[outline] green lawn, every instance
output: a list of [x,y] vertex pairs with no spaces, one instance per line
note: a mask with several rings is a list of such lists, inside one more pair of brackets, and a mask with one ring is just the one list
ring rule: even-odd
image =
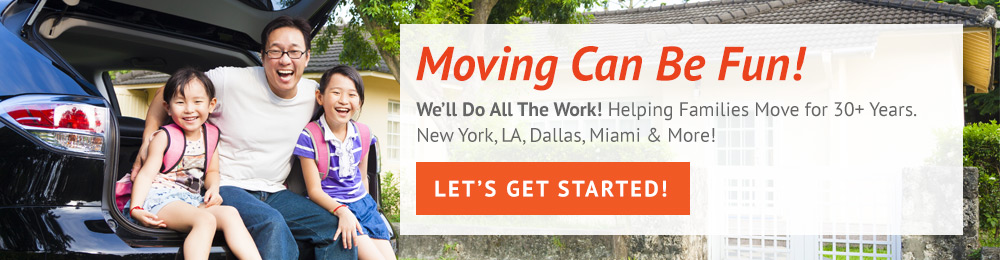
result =
[[[873,244],[864,244],[862,247],[855,244],[851,246],[837,246],[835,250],[834,247],[837,243],[829,243],[821,247],[821,249],[824,253],[829,252],[837,253],[841,252],[846,253],[867,253],[888,254],[888,246],[876,249]],[[838,260],[889,260],[889,257],[854,256],[850,256],[827,254],[822,254],[823,258]]]

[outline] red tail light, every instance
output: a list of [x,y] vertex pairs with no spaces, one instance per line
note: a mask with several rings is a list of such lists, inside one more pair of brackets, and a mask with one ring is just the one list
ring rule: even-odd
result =
[[109,114],[104,101],[96,98],[86,97],[47,95],[23,95],[0,102],[0,115],[9,122],[30,134],[39,141],[59,150],[95,155],[104,155],[104,140],[106,136],[106,122]]
[[16,122],[25,126],[48,128],[54,128],[53,119],[53,110],[49,109],[45,109],[38,105],[23,105],[23,106],[7,113],[14,118]]
[[71,110],[63,111],[59,126],[60,128],[73,129],[85,130],[91,128],[89,127],[88,116],[84,112],[80,110],[75,107],[71,108]]

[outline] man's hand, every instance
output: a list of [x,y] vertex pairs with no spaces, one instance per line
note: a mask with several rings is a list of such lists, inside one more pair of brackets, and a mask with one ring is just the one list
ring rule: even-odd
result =
[[166,112],[166,105],[163,101],[163,87],[160,87],[156,92],[149,106],[145,120],[145,124],[142,139],[142,145],[141,145],[131,171],[132,181],[138,174],[138,172],[147,157],[148,146],[151,138],[156,131],[163,125],[170,122],[170,120]]
[[148,142],[144,141],[142,146],[140,148],[133,165],[130,174],[131,181],[135,182],[135,176],[137,176],[139,171],[141,168],[145,159]]

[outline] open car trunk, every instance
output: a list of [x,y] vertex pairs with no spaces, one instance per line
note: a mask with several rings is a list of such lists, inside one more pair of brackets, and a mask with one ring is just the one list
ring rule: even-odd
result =
[[[260,63],[254,52],[236,47],[185,35],[173,35],[158,31],[130,25],[121,24],[114,20],[85,14],[63,14],[41,12],[34,28],[38,37],[62,58],[64,62],[83,79],[95,85],[112,105],[117,124],[118,134],[116,161],[108,163],[115,165],[105,176],[105,186],[113,187],[115,181],[127,173],[137,155],[145,122],[141,119],[121,116],[114,88],[108,71],[123,70],[150,70],[169,74],[182,67],[190,66],[205,70],[221,66],[256,66]],[[104,194],[104,205],[108,209],[108,218],[118,225],[112,225],[120,237],[132,246],[181,247],[185,235],[171,230],[147,228],[126,220],[123,214],[115,210],[113,194]],[[224,240],[220,235],[213,245],[224,245]]]
[[[257,39],[264,25],[276,16],[289,15],[309,18],[316,28],[322,25],[337,1],[302,1],[282,11],[267,11],[256,9],[242,1],[97,1],[84,0],[72,5],[74,1],[49,1],[36,2],[45,7],[32,9],[34,19],[27,19],[23,32],[51,54],[60,66],[83,81],[93,84],[112,105],[118,139],[109,142],[109,168],[104,180],[105,190],[102,207],[106,208],[108,223],[119,237],[132,246],[169,247],[181,247],[185,235],[171,230],[147,228],[126,220],[123,214],[114,208],[113,183],[130,170],[141,142],[145,120],[121,116],[109,71],[126,70],[148,70],[169,74],[183,67],[190,66],[202,70],[223,66],[257,66],[261,64],[259,55],[260,43]],[[225,245],[223,237],[218,235],[213,245]]]

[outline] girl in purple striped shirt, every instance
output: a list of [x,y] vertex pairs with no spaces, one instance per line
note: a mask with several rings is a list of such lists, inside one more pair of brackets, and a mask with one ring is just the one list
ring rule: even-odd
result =
[[[314,123],[318,124],[316,135],[307,130],[302,130],[293,153],[300,159],[308,196],[311,200],[339,218],[339,224],[334,240],[343,235],[344,248],[357,246],[359,259],[396,259],[388,239],[393,235],[388,222],[377,209],[378,205],[367,191],[367,176],[359,169],[367,169],[367,155],[363,153],[363,140],[371,140],[369,136],[362,137],[360,133],[369,133],[364,125],[352,120],[356,111],[360,110],[364,100],[364,89],[360,75],[356,70],[348,66],[337,66],[323,73],[316,95],[317,102],[323,107],[323,115]],[[317,161],[317,149],[329,149],[329,164],[327,173],[320,173]],[[313,138],[321,138],[325,147],[315,147]]]

